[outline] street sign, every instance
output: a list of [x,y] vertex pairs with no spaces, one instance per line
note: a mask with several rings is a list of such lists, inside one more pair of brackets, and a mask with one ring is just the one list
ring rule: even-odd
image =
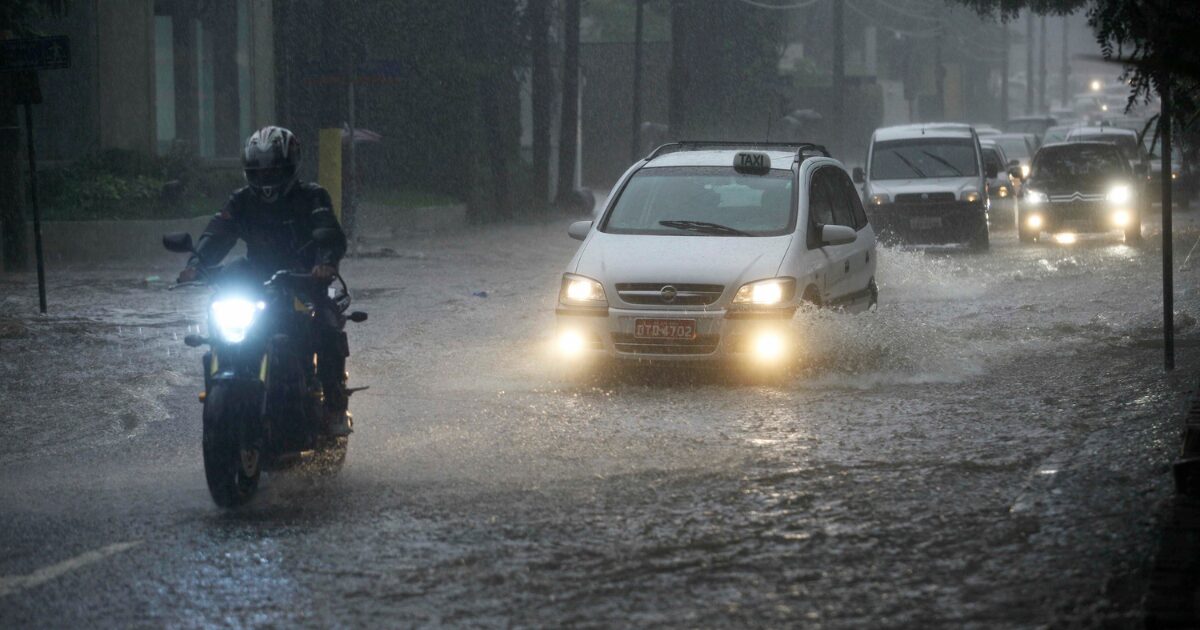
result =
[[44,37],[0,40],[0,72],[70,68],[70,42],[67,36]]

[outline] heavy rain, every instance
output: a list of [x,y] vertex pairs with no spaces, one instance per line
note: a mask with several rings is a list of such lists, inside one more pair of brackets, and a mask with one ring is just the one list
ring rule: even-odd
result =
[[1200,216],[1195,215],[1200,137],[1195,8],[1182,0],[455,0],[422,3],[391,0],[13,0],[0,13],[0,627],[431,627],[1187,628],[1200,626],[1199,412],[1192,401],[1200,368]]

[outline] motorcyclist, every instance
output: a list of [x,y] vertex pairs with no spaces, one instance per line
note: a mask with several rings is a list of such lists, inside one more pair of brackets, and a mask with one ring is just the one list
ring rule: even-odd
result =
[[[299,182],[297,172],[301,156],[299,140],[290,131],[281,127],[267,126],[257,131],[247,140],[242,157],[247,186],[235,191],[218,214],[213,217],[198,241],[196,252],[178,278],[181,283],[195,280],[200,269],[218,265],[240,239],[247,244],[246,258],[227,265],[222,273],[261,282],[279,270],[307,269],[323,288],[331,281],[346,250],[346,239],[332,208],[332,199],[325,189],[315,183]],[[324,391],[326,428],[331,435],[342,436],[350,434],[345,383],[345,360],[349,353],[344,328],[345,319],[325,291],[315,291],[309,298],[314,309],[313,335],[316,345],[318,376]],[[313,242],[313,231],[322,228],[333,230],[336,237]]]

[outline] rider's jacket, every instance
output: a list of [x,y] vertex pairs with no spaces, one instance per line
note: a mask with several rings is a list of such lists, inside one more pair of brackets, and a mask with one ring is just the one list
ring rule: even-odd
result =
[[[218,265],[241,238],[247,245],[247,261],[257,270],[267,274],[282,269],[310,269],[319,263],[336,267],[346,251],[346,238],[332,209],[332,199],[325,189],[314,183],[299,183],[275,203],[263,203],[249,187],[241,188],[232,194],[220,213],[213,217],[198,241],[197,252],[189,262],[189,266],[213,266]],[[335,230],[336,237],[322,242],[319,247],[313,242],[312,232],[320,227]]]

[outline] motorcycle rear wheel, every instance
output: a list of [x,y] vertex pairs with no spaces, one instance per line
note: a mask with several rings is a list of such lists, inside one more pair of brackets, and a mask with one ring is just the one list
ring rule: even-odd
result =
[[245,421],[239,410],[248,408],[245,402],[238,399],[238,393],[230,383],[216,383],[206,396],[203,419],[203,455],[206,481],[213,500],[218,506],[228,508],[242,505],[253,496],[257,488],[261,473],[259,452],[251,445],[243,444],[239,423]]

